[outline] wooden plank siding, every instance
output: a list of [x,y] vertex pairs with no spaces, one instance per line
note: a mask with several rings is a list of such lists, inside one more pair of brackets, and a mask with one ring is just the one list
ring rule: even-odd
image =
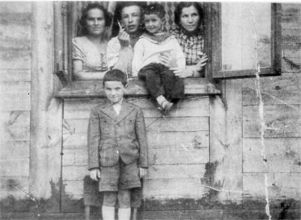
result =
[[30,123],[31,101],[31,32],[32,12],[31,3],[19,3],[0,3],[0,76],[0,131],[1,135],[0,146],[0,199],[13,195],[16,199],[27,197],[24,192],[29,192],[30,136]]
[[[144,182],[144,197],[173,198],[200,198],[204,192],[201,187],[200,178],[205,174],[205,165],[209,160],[209,97],[189,97],[183,101],[179,102],[176,107],[169,116],[163,117],[148,98],[133,98],[129,97],[128,101],[142,108],[145,116],[149,149],[149,160],[150,164],[149,173]],[[65,100],[64,115],[64,128],[63,133],[64,145],[63,168],[63,182],[66,186],[66,191],[72,195],[76,193],[78,197],[82,193],[83,187],[82,179],[88,174],[87,167],[87,131],[89,115],[91,108],[99,103],[103,103],[103,99],[69,99]],[[74,187],[78,190],[73,191]]]
[[282,76],[276,77],[260,78],[261,90],[264,106],[264,121],[266,128],[264,135],[264,140],[267,163],[267,167],[264,166],[262,154],[263,147],[261,142],[260,135],[259,102],[255,85],[256,79],[243,80],[242,88],[243,102],[242,100],[243,112],[243,189],[244,190],[243,199],[264,199],[265,191],[264,178],[264,174],[268,174],[268,189],[270,201],[288,198],[300,198],[301,194],[301,189],[300,185],[301,177],[301,153],[300,149],[301,139],[301,91],[300,87],[301,79],[300,75],[301,71],[300,67],[301,53],[301,30],[300,26],[301,18],[301,4],[282,4],[282,29],[283,47]]

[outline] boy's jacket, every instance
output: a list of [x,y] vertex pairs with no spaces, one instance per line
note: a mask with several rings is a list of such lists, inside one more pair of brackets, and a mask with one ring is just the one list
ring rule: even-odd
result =
[[92,109],[91,111],[88,129],[88,169],[110,166],[116,165],[120,157],[125,164],[129,164],[135,161],[138,161],[138,166],[144,168],[148,168],[147,148],[146,131],[144,119],[142,110],[134,105],[130,104],[123,100],[121,110],[119,115],[116,114],[111,103],[99,105]]

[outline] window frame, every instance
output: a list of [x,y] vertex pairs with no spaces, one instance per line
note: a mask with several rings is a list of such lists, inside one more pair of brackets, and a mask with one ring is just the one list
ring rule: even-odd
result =
[[[222,11],[221,7],[221,3],[213,3],[218,5],[212,5],[212,10],[215,16],[210,26],[212,27],[211,30],[211,47],[213,48],[212,59],[211,66],[212,64],[212,79],[217,80],[224,79],[247,78],[256,77],[255,73],[257,72],[257,69],[251,69],[228,71],[222,71],[222,28],[221,15]],[[261,68],[260,71],[259,76],[274,76],[281,75],[281,61],[282,57],[281,52],[282,48],[281,47],[282,40],[281,33],[281,3],[271,3],[271,66],[267,68]],[[216,10],[219,13],[215,13]]]
[[[75,16],[73,12],[75,9],[73,4],[69,2],[54,2],[54,23],[55,32],[54,41],[55,73],[59,78],[64,88],[57,92],[56,96],[61,98],[84,97],[102,97],[102,92],[98,85],[102,85],[101,80],[87,81],[81,81],[73,80],[72,71],[72,44],[71,40],[75,27],[69,25],[74,23]],[[185,81],[187,86],[189,81],[192,85],[201,84],[193,90],[188,86],[185,93],[188,95],[216,95],[222,93],[216,88],[218,80],[226,79],[254,77],[254,70],[228,71],[226,76],[221,69],[222,61],[221,44],[222,40],[221,31],[221,3],[204,2],[204,22],[205,48],[205,52],[209,58],[208,62],[205,68],[205,78],[186,78]],[[271,3],[272,7],[272,54],[272,70],[262,71],[259,75],[281,75],[281,26],[280,22],[281,16],[281,5],[276,3]],[[129,88],[133,94],[127,93],[133,96],[146,95],[145,90],[137,79],[131,79],[130,86],[141,88],[136,90]]]

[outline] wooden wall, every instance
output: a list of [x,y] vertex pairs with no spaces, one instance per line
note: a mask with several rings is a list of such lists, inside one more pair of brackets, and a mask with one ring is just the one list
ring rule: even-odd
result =
[[[54,98],[54,91],[61,86],[53,73],[54,66],[53,53],[53,2],[46,3],[30,2],[24,3],[0,2],[0,40],[1,46],[0,55],[0,87],[1,91],[0,116],[1,120],[0,171],[1,186],[0,191],[0,199],[7,199],[8,197],[22,201],[26,200],[37,201],[39,197],[46,199],[52,196],[52,190],[60,191],[59,182],[61,163],[61,114],[60,101]],[[53,202],[53,206],[58,210],[58,197]],[[21,203],[22,210],[28,203]],[[51,188],[54,184],[57,188]]]
[[[265,199],[265,188],[268,189],[270,201],[291,198],[300,198],[301,164],[301,135],[300,130],[301,111],[300,107],[301,95],[300,83],[301,75],[301,29],[300,25],[301,19],[301,4],[282,4],[282,30],[283,44],[282,75],[278,77],[263,77],[259,79],[228,80],[222,81],[223,99],[212,99],[211,112],[211,125],[210,160],[218,163],[215,175],[216,184],[220,185],[219,199],[236,201],[253,199],[258,200]],[[261,127],[259,100],[257,94],[258,90],[256,86],[260,82],[260,92],[264,103],[263,111],[265,129],[263,142],[265,146],[267,166],[266,168],[262,154],[264,148],[261,141],[260,131]],[[263,183],[265,173],[268,178],[268,184]]]
[[31,41],[31,37],[32,31],[31,27],[32,17],[32,8],[30,3],[14,3],[8,4],[1,2],[0,5],[0,88],[0,121],[1,125],[0,163],[0,198],[4,198],[11,194],[18,198],[27,196],[21,190],[28,192],[29,188],[29,170],[30,148],[30,126],[31,104],[31,70],[32,66],[31,53],[32,48]]
[[[149,147],[149,156],[150,164],[149,173],[144,182],[144,194],[145,198],[159,198],[163,199],[180,198],[192,198],[197,199],[201,198],[204,192],[200,179],[205,173],[205,165],[209,160],[209,97],[191,97],[178,104],[176,109],[172,111],[169,117],[163,117],[153,104],[146,98],[128,98],[128,101],[137,105],[143,109],[146,120],[147,131]],[[83,177],[88,174],[87,167],[87,130],[89,115],[91,108],[97,104],[104,101],[100,99],[89,100],[67,99],[64,104],[64,124],[63,137],[64,141],[63,174],[63,182],[65,186],[66,193],[72,194],[74,198],[82,198],[83,194]]]
[[[266,128],[264,135],[268,165],[267,170],[263,165],[261,154],[260,132],[259,134],[260,125],[258,104],[258,100],[256,97],[255,80],[247,80],[243,81],[242,88],[243,146],[243,178],[244,192],[247,196],[251,195],[255,197],[263,194],[263,172],[267,172],[269,179],[268,185],[271,199],[276,199],[292,197],[295,198],[300,198],[301,194],[301,147],[301,91],[300,87],[301,73],[301,4],[282,4],[282,18],[283,54],[284,58],[282,63],[283,69],[282,77],[271,77],[261,79],[261,92],[264,104],[264,117]],[[299,65],[299,68],[290,64],[289,62]]]
[[[250,80],[244,81],[242,90],[243,104],[243,162],[243,182],[245,193],[257,196],[263,193],[263,188],[261,183],[263,179],[263,172],[267,172],[269,177],[269,188],[271,199],[288,198],[286,197],[300,198],[301,194],[301,147],[301,91],[300,87],[301,73],[301,4],[282,4],[282,17],[283,55],[285,58],[282,63],[283,69],[283,73],[281,77],[272,78],[265,78],[261,80],[261,84],[264,107],[264,114],[266,129],[264,135],[268,164],[268,168],[263,167],[262,158],[260,155],[261,149],[259,129],[260,125],[258,105],[258,100],[255,93],[254,80]],[[286,60],[298,65],[300,68],[292,65]]]

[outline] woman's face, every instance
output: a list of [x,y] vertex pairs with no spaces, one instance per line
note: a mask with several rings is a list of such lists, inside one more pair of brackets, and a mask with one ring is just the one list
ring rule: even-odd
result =
[[98,36],[104,33],[105,27],[105,22],[104,15],[103,11],[97,8],[93,9],[90,9],[87,14],[86,23],[86,27],[88,31],[89,35]]
[[196,8],[192,5],[191,6],[182,8],[182,12],[180,18],[180,22],[181,26],[187,31],[190,32],[194,31],[198,28],[200,17],[198,12]]
[[133,5],[132,6],[128,6],[123,8],[121,14],[122,25],[124,26],[125,30],[129,35],[138,31],[141,20],[141,11],[139,6]]

